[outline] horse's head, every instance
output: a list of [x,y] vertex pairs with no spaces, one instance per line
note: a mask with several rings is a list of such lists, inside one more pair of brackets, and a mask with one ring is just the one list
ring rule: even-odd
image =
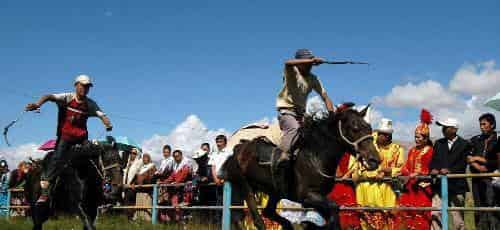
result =
[[98,144],[101,151],[100,150],[99,162],[101,174],[103,181],[103,188],[104,196],[107,201],[115,201],[119,199],[121,192],[120,186],[122,182],[121,157],[120,159],[119,151],[113,137],[107,137],[107,142]]
[[373,170],[377,168],[380,162],[379,154],[374,145],[371,126],[364,119],[368,112],[369,106],[365,107],[362,111],[358,111],[352,108],[353,104],[349,104],[348,106],[341,106],[335,114],[332,120],[336,123],[332,126],[336,127],[335,132],[339,142],[344,144],[351,153],[355,154],[358,159],[362,161],[365,166],[368,170]]

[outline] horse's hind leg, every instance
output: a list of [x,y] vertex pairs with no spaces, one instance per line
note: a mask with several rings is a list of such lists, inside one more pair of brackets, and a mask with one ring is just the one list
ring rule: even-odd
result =
[[268,218],[279,223],[282,227],[282,229],[287,230],[294,230],[293,226],[290,221],[287,220],[287,219],[280,216],[276,213],[276,210],[279,199],[277,196],[274,196],[270,195],[269,198],[268,202],[264,210],[263,211],[263,215]]

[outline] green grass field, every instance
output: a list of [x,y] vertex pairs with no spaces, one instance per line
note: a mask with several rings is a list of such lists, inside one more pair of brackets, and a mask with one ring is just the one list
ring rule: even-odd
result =
[[[135,230],[139,229],[144,230],[169,230],[192,229],[219,230],[221,226],[198,223],[190,223],[185,225],[181,224],[163,224],[153,225],[149,222],[143,221],[135,221],[133,222],[129,221],[124,217],[107,217],[97,220],[97,229],[102,230],[113,230],[117,229],[122,230]],[[53,230],[78,230],[83,229],[81,222],[76,218],[71,218],[67,217],[65,218],[51,219],[44,225],[44,229]],[[32,224],[30,220],[26,218],[22,218],[8,219],[2,218],[0,221],[0,229],[5,230],[28,230],[32,228]]]
[[[134,230],[138,229],[145,230],[165,230],[190,229],[219,230],[221,225],[203,223],[204,220],[197,218],[192,219],[189,224],[163,224],[153,225],[149,222],[145,221],[129,221],[125,216],[103,216],[97,220],[97,228],[100,230],[112,230],[116,229],[123,230]],[[55,230],[77,230],[82,229],[81,223],[77,218],[63,217],[64,218],[51,219],[44,225],[44,229]],[[5,230],[27,230],[32,228],[32,223],[28,218],[21,217],[12,219],[0,218],[0,229]],[[465,212],[465,217],[466,229],[471,230],[475,230],[474,221],[474,212]],[[473,207],[473,201],[470,193],[468,193],[466,200],[466,207]]]

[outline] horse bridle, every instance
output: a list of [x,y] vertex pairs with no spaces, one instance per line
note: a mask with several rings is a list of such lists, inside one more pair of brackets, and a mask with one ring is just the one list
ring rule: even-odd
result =
[[[368,139],[373,139],[373,138],[372,134],[368,134],[364,136],[363,136],[358,139],[354,141],[350,141],[343,133],[342,128],[342,122],[343,121],[339,120],[339,126],[338,124],[339,133],[341,137],[343,140],[354,148],[357,160],[358,159],[359,159],[358,155],[359,151],[359,144],[364,141]],[[335,175],[329,175],[324,172],[319,168],[317,171],[322,176],[329,179],[335,178]]]
[[356,155],[358,155],[359,151],[359,144],[364,141],[368,139],[373,139],[373,135],[372,134],[368,134],[364,136],[363,136],[358,139],[354,141],[350,141],[343,133],[342,128],[342,122],[343,121],[339,120],[339,133],[342,139],[347,143],[353,147]]
[[[120,167],[120,163],[116,163],[106,166],[105,167],[102,159],[102,155],[99,155],[98,161],[98,165],[91,159],[88,160],[92,163],[92,164],[103,181],[105,181],[107,175],[107,171],[114,168],[119,167]],[[102,174],[101,172],[102,170]]]

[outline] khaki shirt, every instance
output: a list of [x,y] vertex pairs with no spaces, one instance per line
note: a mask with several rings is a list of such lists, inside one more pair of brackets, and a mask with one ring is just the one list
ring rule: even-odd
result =
[[276,104],[276,108],[287,108],[301,111],[305,111],[307,98],[313,89],[314,90],[321,95],[326,92],[317,76],[311,73],[307,76],[304,76],[301,74],[296,66],[286,66],[284,72],[284,85],[278,96]]

